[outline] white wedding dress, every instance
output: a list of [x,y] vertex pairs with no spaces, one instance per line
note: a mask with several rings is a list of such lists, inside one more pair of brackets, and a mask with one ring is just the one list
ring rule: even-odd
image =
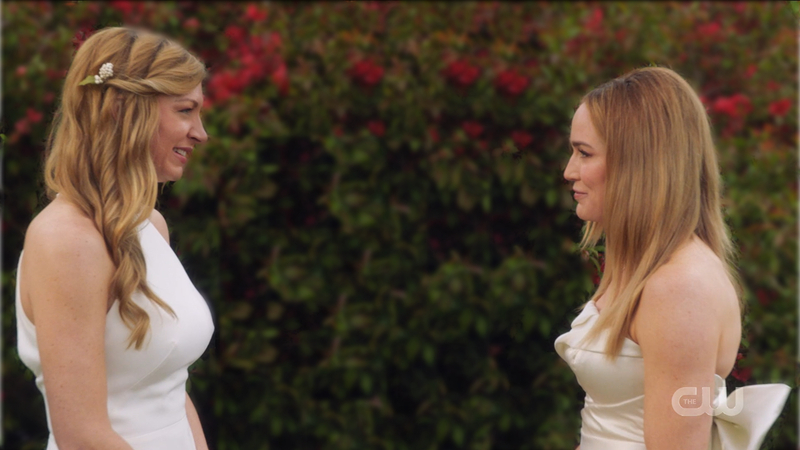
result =
[[[108,395],[107,406],[112,428],[136,450],[194,450],[195,444],[186,414],[186,384],[189,366],[203,354],[210,341],[214,328],[208,305],[193,285],[176,255],[160,233],[148,220],[139,227],[139,235],[147,269],[147,283],[152,290],[175,311],[176,319],[154,304],[137,290],[132,300],[150,315],[150,330],[141,351],[128,346],[129,328],[122,322],[116,300],[107,314],[105,334],[105,351]],[[48,381],[43,378],[35,328],[22,309],[19,296],[19,270],[23,255],[21,255],[17,273],[16,314],[19,359],[35,374],[37,388],[45,395]],[[50,435],[46,450],[57,450],[48,407],[47,418]]]
[[[569,365],[586,394],[584,407],[581,412],[582,425],[580,446],[581,450],[646,450],[644,436],[644,366],[640,347],[630,339],[625,339],[618,358],[613,362],[606,359],[604,353],[605,341],[602,337],[586,343],[581,342],[598,318],[599,313],[594,302],[590,301],[572,323],[570,331],[558,337],[555,343],[555,350]],[[772,384],[745,386],[732,393],[728,402],[724,379],[715,374],[716,392],[711,394],[714,419],[711,432],[710,450],[758,450],[768,430],[781,412],[790,390],[788,386],[781,384]],[[737,400],[744,408],[736,412]]]

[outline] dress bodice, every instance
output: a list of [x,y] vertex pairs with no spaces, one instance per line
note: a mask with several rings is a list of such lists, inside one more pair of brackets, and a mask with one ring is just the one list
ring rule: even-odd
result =
[[[155,227],[148,220],[139,227],[139,237],[147,269],[147,282],[152,291],[174,310],[176,318],[163,310],[138,291],[132,295],[132,300],[146,311],[150,318],[150,329],[140,351],[128,345],[130,330],[122,321],[116,300],[106,315],[105,340],[105,356],[107,383],[107,409],[112,428],[137,450],[149,450],[194,449],[194,443],[186,416],[186,384],[189,366],[202,355],[210,341],[214,328],[208,305],[192,283],[174,252]],[[36,384],[47,402],[46,392],[47,380],[43,377],[35,327],[25,314],[19,301],[19,268],[17,277],[16,308],[18,348],[21,361],[34,373]],[[47,450],[57,450],[56,444],[51,433]],[[47,408],[48,427],[52,430],[49,408]]]
[[[594,302],[590,300],[572,323],[570,331],[558,337],[555,343],[555,350],[574,372],[579,383],[586,393],[584,406],[581,412],[581,450],[646,450],[644,436],[644,362],[640,348],[633,340],[625,339],[618,358],[611,360],[605,357],[606,333],[589,342],[584,339],[597,320],[600,314]],[[790,387],[780,384],[771,384],[748,386],[738,389],[728,397],[724,378],[715,374],[715,392],[709,393],[712,400],[710,413],[714,416],[709,450],[757,450],[770,427],[781,411]],[[737,411],[736,405],[742,405],[741,411]],[[687,408],[684,412],[695,413]]]

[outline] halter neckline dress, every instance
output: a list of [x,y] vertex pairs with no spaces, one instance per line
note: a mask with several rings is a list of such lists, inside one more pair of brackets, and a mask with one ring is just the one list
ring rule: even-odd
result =
[[[147,268],[147,283],[154,293],[172,308],[177,318],[160,308],[138,291],[132,296],[132,300],[146,311],[150,318],[150,330],[141,349],[128,348],[129,329],[122,321],[116,300],[106,315],[105,350],[108,395],[107,406],[112,428],[136,450],[156,450],[195,449],[194,439],[186,414],[186,382],[188,378],[188,367],[200,357],[208,346],[214,330],[214,326],[208,304],[194,286],[173,250],[152,223],[147,219],[138,229],[140,241]],[[57,450],[46,395],[47,380],[43,377],[35,327],[22,309],[19,292],[20,270],[23,254],[18,267],[16,291],[16,318],[19,357],[34,374],[36,385],[45,398],[48,427],[51,431],[46,450]]]
[[[619,357],[613,361],[606,360],[604,353],[606,335],[589,342],[581,342],[600,315],[594,301],[589,301],[571,324],[571,330],[556,339],[555,348],[560,357],[569,365],[586,394],[581,416],[582,420],[580,450],[646,450],[644,438],[644,365],[640,347],[633,341],[625,338]],[[780,414],[790,390],[788,386],[781,384],[769,384],[746,386],[738,389],[728,397],[724,379],[715,374],[715,391],[712,395],[713,421],[709,450],[757,450],[772,424]],[[736,411],[736,404],[744,405],[742,411]]]

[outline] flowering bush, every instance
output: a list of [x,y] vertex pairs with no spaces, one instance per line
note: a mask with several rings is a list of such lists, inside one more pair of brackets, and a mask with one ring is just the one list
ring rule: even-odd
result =
[[[122,23],[155,29],[181,42],[204,59],[209,68],[203,121],[212,140],[194,153],[182,180],[165,188],[158,203],[170,226],[173,245],[187,271],[214,307],[218,333],[207,357],[193,367],[191,390],[213,448],[425,449],[430,448],[510,449],[575,448],[583,395],[572,373],[553,351],[553,339],[564,331],[593,288],[594,267],[574,251],[581,226],[563,176],[571,115],[582,95],[595,86],[632,69],[654,63],[674,68],[696,87],[712,118],[725,184],[725,211],[738,248],[747,311],[742,352],[728,385],[776,381],[795,384],[797,221],[797,34],[796,22],[784,3],[663,3],[477,2],[460,4],[381,2],[298,3],[82,2],[3,2],[5,182],[14,189],[3,208],[5,298],[13,298],[14,272],[28,222],[40,207],[42,146],[73,51],[98,27]],[[16,355],[13,302],[3,305],[5,436],[9,448],[42,448],[46,432],[42,400]],[[772,431],[770,448],[795,448],[797,399],[793,393],[781,424]]]

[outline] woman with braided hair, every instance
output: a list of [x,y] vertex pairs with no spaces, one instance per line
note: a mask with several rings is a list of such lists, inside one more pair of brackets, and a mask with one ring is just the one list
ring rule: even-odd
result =
[[50,436],[47,449],[162,450],[208,448],[196,411],[186,391],[187,367],[204,353],[214,329],[210,311],[171,249],[165,220],[154,208],[159,183],[178,180],[195,146],[208,140],[199,115],[203,102],[202,82],[207,74],[203,63],[179,45],[157,34],[128,28],[107,28],[93,34],[78,50],[67,75],[47,145],[45,181],[51,202],[35,217],[27,231],[17,273],[16,311],[19,357],[31,369],[45,401]]

